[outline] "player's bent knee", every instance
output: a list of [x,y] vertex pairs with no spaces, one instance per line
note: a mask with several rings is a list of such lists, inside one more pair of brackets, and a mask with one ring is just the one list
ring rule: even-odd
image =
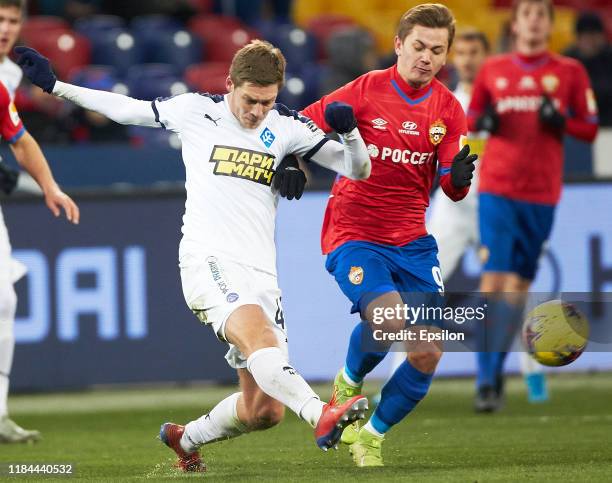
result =
[[267,404],[255,410],[251,417],[248,425],[250,430],[263,430],[271,428],[280,423],[284,419],[285,407],[280,403],[275,401],[275,402]]
[[422,352],[410,352],[408,355],[408,359],[411,365],[421,372],[428,373],[433,373],[435,370],[442,356],[442,351],[433,350],[432,351]]

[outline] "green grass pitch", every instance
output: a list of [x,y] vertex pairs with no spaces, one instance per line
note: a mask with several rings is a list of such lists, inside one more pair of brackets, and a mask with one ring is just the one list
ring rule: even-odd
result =
[[[174,470],[172,454],[156,437],[160,423],[170,420],[183,423],[200,415],[235,388],[213,386],[146,388],[92,391],[83,393],[13,396],[9,403],[13,418],[24,426],[41,430],[45,439],[37,445],[0,445],[0,463],[74,463],[74,478],[96,481],[159,480],[183,478],[207,478],[211,481],[327,481],[408,481],[419,482],[462,481],[466,482],[517,481],[612,481],[612,378],[610,374],[586,375],[562,375],[549,378],[552,399],[548,404],[527,404],[523,382],[518,379],[509,380],[507,403],[503,411],[494,415],[475,415],[471,409],[473,381],[436,379],[428,397],[409,417],[389,433],[383,448],[386,467],[366,469],[355,468],[345,446],[336,452],[323,453],[315,446],[311,428],[291,414],[276,428],[204,447],[203,454],[209,469],[205,475],[183,475]],[[323,396],[329,396],[330,385],[317,386]],[[13,477],[9,481],[27,481],[35,478]],[[365,388],[371,395],[377,388],[371,384]]]

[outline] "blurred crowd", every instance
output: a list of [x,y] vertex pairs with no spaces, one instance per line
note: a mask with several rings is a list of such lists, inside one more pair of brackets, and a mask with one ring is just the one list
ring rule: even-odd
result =
[[[29,4],[29,18],[22,31],[21,43],[34,47],[50,58],[60,79],[82,86],[124,93],[143,100],[169,96],[192,90],[224,93],[228,67],[235,50],[253,38],[265,38],[281,48],[288,60],[286,84],[277,101],[299,110],[327,93],[370,70],[390,66],[395,62],[394,54],[381,53],[372,34],[347,16],[323,15],[312,19],[302,28],[292,23],[292,2],[288,0],[150,0],[146,2],[109,0],[32,0]],[[142,144],[179,147],[169,133],[145,128],[120,126],[93,112],[87,112],[24,84],[18,92],[16,103],[28,129],[42,143],[128,142],[137,146]],[[603,20],[596,12],[580,12],[574,25],[575,43],[564,53],[583,62],[589,72],[599,106],[601,126],[612,126],[612,50]],[[495,44],[494,54],[513,48],[508,24]],[[452,90],[458,79],[451,63],[439,76]]]

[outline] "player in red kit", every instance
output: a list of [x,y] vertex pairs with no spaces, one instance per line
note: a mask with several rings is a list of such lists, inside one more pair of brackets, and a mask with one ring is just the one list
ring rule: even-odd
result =
[[[327,256],[326,266],[352,304],[351,312],[359,312],[364,322],[357,325],[351,336],[345,365],[337,375],[334,385],[335,399],[342,401],[360,393],[364,377],[386,356],[386,350],[361,346],[376,337],[376,329],[398,330],[408,324],[427,327],[424,332],[439,331],[433,321],[407,320],[399,313],[379,320],[384,310],[408,305],[437,304],[444,289],[437,256],[437,244],[425,228],[425,213],[434,179],[439,172],[441,188],[454,201],[464,198],[469,189],[476,156],[470,155],[468,145],[460,150],[466,131],[466,120],[461,106],[450,91],[434,77],[445,63],[455,30],[455,21],[449,9],[441,4],[422,4],[403,14],[394,42],[398,63],[389,69],[371,72],[342,87],[302,111],[326,131],[349,132],[356,123],[368,147],[372,163],[371,175],[367,180],[355,181],[340,176],[334,184],[325,215],[322,236],[322,250]],[[406,341],[407,357],[383,388],[380,403],[369,422],[361,429],[352,426],[345,429],[341,440],[351,445],[350,450],[357,466],[382,466],[381,446],[385,433],[407,415],[426,394],[442,352],[441,344],[418,337],[413,341]],[[354,108],[355,119],[343,104],[349,104]]]
[[502,371],[506,352],[522,318],[526,295],[535,276],[540,253],[551,232],[555,208],[561,193],[563,167],[562,140],[565,133],[592,143],[597,133],[597,108],[587,73],[578,61],[548,52],[548,42],[552,28],[553,8],[550,0],[517,0],[514,5],[512,26],[516,41],[516,52],[492,57],[483,65],[475,82],[468,117],[470,131],[486,129],[492,134],[485,148],[480,172],[479,197],[480,233],[484,263],[481,287],[482,293],[505,294],[492,296],[488,310],[487,333],[480,338],[479,345],[476,410],[485,412],[497,410],[502,402],[503,382]]

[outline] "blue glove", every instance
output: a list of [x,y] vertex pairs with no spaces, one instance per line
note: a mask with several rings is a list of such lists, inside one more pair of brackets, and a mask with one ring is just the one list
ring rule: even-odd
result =
[[326,106],[324,115],[326,123],[339,134],[345,134],[357,127],[357,121],[354,114],[352,106],[335,100]]
[[53,72],[50,63],[48,59],[32,48],[22,46],[18,46],[13,51],[19,55],[16,63],[21,67],[26,77],[35,85],[39,87],[44,91],[51,94],[57,78]]

